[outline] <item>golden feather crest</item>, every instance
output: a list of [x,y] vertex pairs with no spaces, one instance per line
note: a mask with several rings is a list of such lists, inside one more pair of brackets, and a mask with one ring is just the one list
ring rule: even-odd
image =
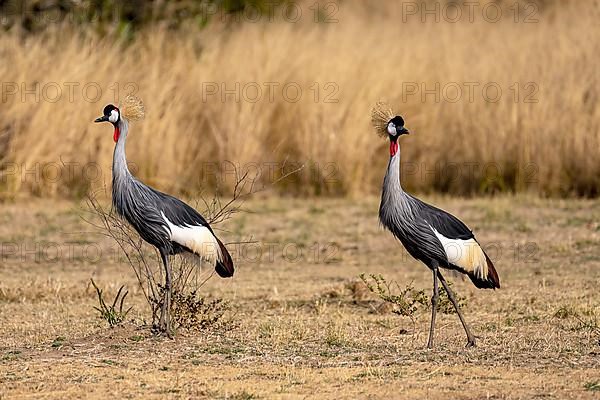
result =
[[136,96],[129,94],[120,103],[120,107],[121,115],[127,119],[131,121],[135,121],[143,119],[145,115],[145,110],[144,105],[141,99]]
[[388,134],[387,129],[387,125],[390,119],[394,118],[394,113],[392,108],[388,104],[384,102],[377,102],[373,108],[371,114],[371,120],[372,124],[375,129],[377,134],[383,137],[387,137]]

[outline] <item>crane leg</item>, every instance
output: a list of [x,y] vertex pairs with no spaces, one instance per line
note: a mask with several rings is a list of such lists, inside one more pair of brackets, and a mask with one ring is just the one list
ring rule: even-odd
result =
[[437,272],[438,276],[452,303],[456,311],[464,329],[466,333],[468,341],[466,347],[473,347],[476,345],[475,338],[472,334],[464,318],[463,317],[458,304],[455,298],[453,293],[450,289],[445,279],[442,275],[439,269]]
[[171,323],[170,312],[171,306],[172,284],[172,273],[167,254],[161,250],[160,252],[162,260],[165,270],[165,279],[164,296],[162,304],[161,313],[159,323],[159,330],[163,333],[170,337],[171,337]]
[[427,348],[431,349],[433,348],[433,344],[435,325],[435,321],[436,317],[439,294],[438,281],[437,277],[438,269],[436,266],[433,270],[433,294],[431,299],[432,307],[432,312],[428,343],[427,344]]

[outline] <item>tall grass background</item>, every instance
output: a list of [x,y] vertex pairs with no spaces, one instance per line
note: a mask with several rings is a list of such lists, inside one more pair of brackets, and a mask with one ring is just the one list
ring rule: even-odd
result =
[[[535,23],[514,22],[511,15],[493,24],[476,13],[474,22],[423,21],[417,16],[402,19],[402,2],[340,2],[335,23],[314,22],[310,2],[299,2],[304,17],[294,24],[277,13],[274,21],[212,20],[204,26],[179,26],[177,30],[159,22],[145,27],[132,36],[98,34],[98,30],[66,23],[54,24],[31,36],[14,29],[0,35],[0,75],[3,87],[0,115],[1,190],[3,199],[21,196],[77,196],[109,186],[113,141],[110,127],[91,123],[107,103],[115,102],[117,85],[121,96],[132,89],[125,84],[132,82],[146,105],[147,118],[131,125],[126,153],[138,178],[166,192],[193,195],[199,191],[230,190],[233,183],[232,164],[267,182],[303,163],[306,168],[275,186],[278,194],[357,196],[378,193],[389,157],[387,142],[374,134],[370,124],[370,110],[378,100],[387,100],[404,118],[412,134],[401,139],[404,186],[415,191],[472,195],[505,192],[531,192],[544,196],[598,196],[600,185],[600,74],[598,69],[600,37],[598,2],[556,2],[537,11]],[[431,96],[409,95],[402,89],[413,83],[431,89],[440,83],[440,101]],[[485,83],[495,83],[503,90],[499,102],[486,101],[480,90]],[[280,88],[292,82],[303,90],[298,102],[287,101]],[[93,101],[83,99],[82,86],[97,82],[103,95]],[[208,85],[234,89],[238,83],[240,96],[207,93]],[[456,102],[454,92],[441,93],[443,86],[455,83],[464,90]],[[537,87],[533,103],[526,102],[528,81]],[[464,82],[478,83],[471,102]],[[272,100],[267,94],[266,83],[277,83]],[[65,84],[78,83],[71,100]],[[257,102],[251,85],[264,88]],[[22,92],[37,87],[38,97]],[[63,90],[59,97],[52,88],[56,84]],[[519,99],[512,89],[519,84]],[[87,97],[96,97],[92,87]]]

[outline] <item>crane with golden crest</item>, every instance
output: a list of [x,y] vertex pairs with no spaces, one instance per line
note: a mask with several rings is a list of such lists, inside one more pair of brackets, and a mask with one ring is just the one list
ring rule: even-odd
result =
[[115,144],[112,167],[112,204],[118,214],[125,218],[144,240],[158,249],[165,271],[165,291],[158,328],[162,332],[170,336],[171,332],[169,313],[172,293],[172,272],[169,262],[169,255],[188,253],[212,264],[219,275],[224,278],[234,276],[234,267],[232,258],[224,244],[220,241],[204,217],[192,207],[177,198],[161,192],[144,184],[133,176],[129,170],[126,157],[126,143],[129,132],[129,123],[143,118],[145,113],[142,101],[134,96],[127,96],[119,107],[109,104],[104,107],[102,116],[93,122],[109,122],[113,128],[113,137]]
[[438,286],[438,279],[442,284],[458,315],[467,336],[467,347],[475,346],[475,339],[462,315],[458,304],[441,271],[443,269],[456,271],[467,275],[476,287],[482,289],[493,289],[500,288],[499,277],[491,260],[479,244],[471,230],[460,220],[451,214],[424,202],[404,191],[401,184],[400,169],[400,150],[399,141],[400,137],[409,134],[402,117],[394,114],[391,108],[384,103],[378,103],[372,110],[372,122],[378,135],[389,138],[389,161],[384,179],[379,214],[380,221],[403,245],[411,256],[422,262],[432,271],[433,281],[432,312],[429,336],[427,347],[432,348],[433,344],[437,306],[439,297]]

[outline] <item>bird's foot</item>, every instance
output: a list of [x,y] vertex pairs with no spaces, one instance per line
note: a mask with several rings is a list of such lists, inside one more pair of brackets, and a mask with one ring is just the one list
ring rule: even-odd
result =
[[467,348],[471,348],[476,347],[476,343],[474,337],[473,339],[469,339],[465,347]]
[[155,335],[160,336],[164,336],[170,339],[173,339],[173,335],[169,325],[165,325],[162,320],[159,324],[154,326],[152,330]]

